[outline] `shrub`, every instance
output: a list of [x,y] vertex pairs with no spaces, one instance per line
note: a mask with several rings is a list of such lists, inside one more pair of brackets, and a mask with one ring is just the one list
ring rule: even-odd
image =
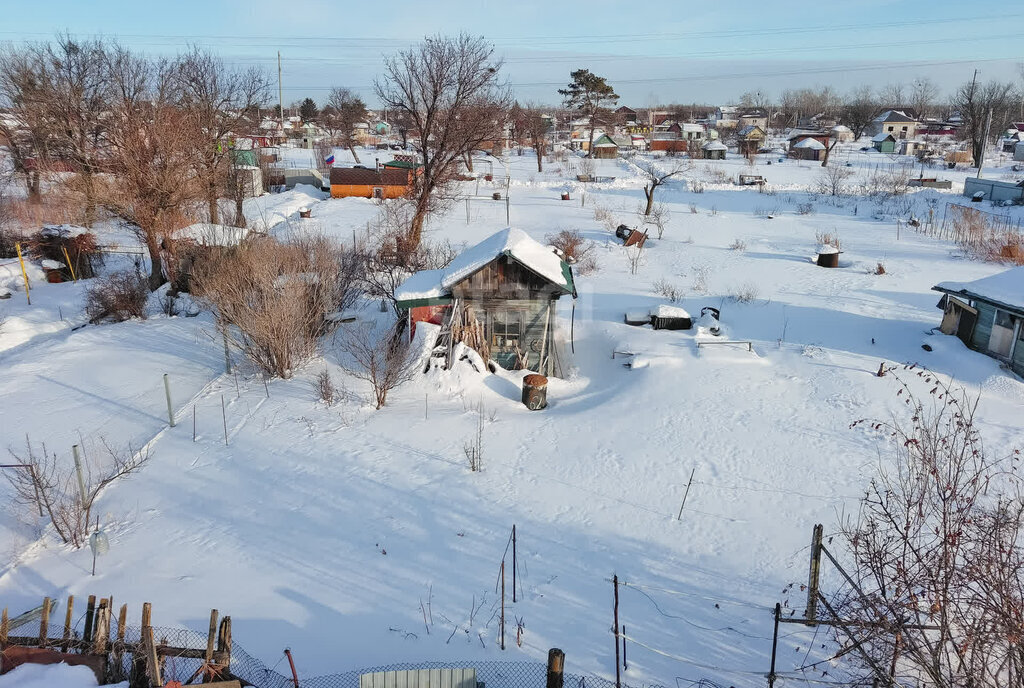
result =
[[747,247],[745,241],[737,238],[732,243],[729,247],[732,250],[741,252],[745,251]]
[[874,275],[882,275],[886,274],[886,270],[883,263],[878,262],[874,271]]
[[322,237],[296,237],[283,243],[268,237],[258,237],[224,252],[208,254],[193,266],[192,283],[194,296],[214,310],[218,325],[259,369],[272,376],[290,377],[294,369],[315,353],[319,338],[333,330],[337,322],[333,315],[351,306],[359,295],[362,260]]
[[86,289],[86,301],[85,310],[91,321],[95,323],[105,320],[119,322],[134,318],[146,319],[146,308],[149,292],[147,278],[137,272],[122,271],[112,273],[104,277],[95,279]]
[[555,234],[547,235],[546,239],[551,246],[555,247],[566,262],[575,266],[576,272],[582,275],[588,274],[596,270],[597,266],[596,259],[593,253],[593,247],[592,243],[583,238],[578,230],[562,230]]
[[822,246],[831,246],[841,250],[841,242],[838,233],[834,233],[818,230],[815,234],[815,238],[818,244]]
[[691,214],[697,214],[698,212],[698,208],[696,204],[690,203],[688,207]]
[[314,388],[317,393],[319,400],[323,401],[327,406],[331,406],[335,403],[337,395],[337,389],[334,384],[328,369],[323,369],[318,375],[314,383]]
[[653,289],[655,293],[669,301],[675,303],[680,301],[685,297],[685,293],[683,289],[677,285],[671,283],[664,279],[659,279],[653,285]]
[[385,405],[389,392],[413,377],[416,365],[415,353],[407,341],[398,322],[386,332],[378,334],[373,326],[358,325],[346,332],[343,343],[352,360],[345,367],[350,374],[371,384],[374,394],[375,408],[379,409]]
[[732,297],[736,302],[743,303],[749,303],[755,301],[759,295],[759,288],[754,282],[747,282],[736,290]]
[[694,264],[691,269],[693,274],[694,281],[691,287],[694,291],[701,293],[706,293],[708,289],[707,283],[711,270],[710,266],[706,264]]
[[798,215],[809,215],[814,214],[816,210],[814,204],[810,202],[803,203],[798,203],[796,206],[796,211]]
[[[26,244],[34,257],[49,259],[66,264],[69,258],[77,278],[90,278],[95,276],[95,268],[101,259],[95,235],[89,231],[72,236],[67,228],[58,226],[51,226],[43,228],[27,239]],[[66,271],[66,278],[72,277],[70,271]]]
[[704,193],[705,189],[704,183],[693,179],[690,183],[690,190],[694,193],[700,194]]

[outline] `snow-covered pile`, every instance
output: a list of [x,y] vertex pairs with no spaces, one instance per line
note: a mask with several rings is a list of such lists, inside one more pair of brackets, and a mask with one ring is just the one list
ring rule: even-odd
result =
[[[94,688],[99,685],[91,669],[84,666],[70,666],[66,664],[43,665],[31,664],[24,664],[5,674],[0,676],[0,688]],[[127,688],[128,682],[117,684],[108,684],[108,688]]]

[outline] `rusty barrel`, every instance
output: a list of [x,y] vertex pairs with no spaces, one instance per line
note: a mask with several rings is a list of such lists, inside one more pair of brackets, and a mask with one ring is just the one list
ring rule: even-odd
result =
[[839,265],[839,251],[834,252],[819,252],[817,259],[817,265],[821,267],[832,268],[837,268]]
[[548,380],[545,376],[537,374],[531,374],[523,377],[522,396],[522,403],[531,410],[540,410],[546,408],[547,404],[546,397],[547,386]]

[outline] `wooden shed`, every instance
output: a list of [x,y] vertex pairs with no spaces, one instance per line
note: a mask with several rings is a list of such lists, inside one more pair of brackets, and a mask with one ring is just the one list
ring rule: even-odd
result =
[[715,140],[710,140],[701,147],[701,156],[703,159],[724,160],[726,156],[727,146],[719,141]]
[[969,347],[1002,361],[1017,374],[1024,375],[1024,266],[1019,266],[997,274],[966,283],[942,282],[932,288],[944,294],[938,305],[945,312],[939,329],[944,333],[956,335]]
[[414,335],[417,322],[429,322],[440,325],[438,341],[463,342],[475,349],[486,360],[492,360],[504,369],[529,369],[549,376],[561,374],[555,344],[555,302],[563,295],[577,296],[571,268],[554,253],[552,247],[542,245],[517,228],[506,228],[461,253],[445,269],[416,272],[395,291],[398,308],[408,312],[410,338]]
[[817,161],[823,159],[826,149],[826,145],[816,138],[811,136],[807,136],[798,140],[795,144],[791,140],[789,156],[797,159]]
[[619,145],[607,134],[603,134],[593,142],[593,158],[614,159],[618,157],[619,151]]
[[882,153],[895,153],[897,148],[897,138],[891,133],[882,132],[872,138],[872,147],[876,150]]
[[384,167],[379,169],[362,167],[342,168],[333,166],[330,175],[331,198],[359,197],[372,198],[398,198],[408,192],[412,185],[415,171],[411,169]]

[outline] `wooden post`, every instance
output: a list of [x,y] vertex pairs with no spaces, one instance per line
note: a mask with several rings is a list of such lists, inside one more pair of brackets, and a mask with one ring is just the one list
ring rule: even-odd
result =
[[146,681],[148,662],[146,657],[147,655],[146,641],[147,630],[151,630],[151,604],[147,602],[143,604],[141,620],[142,630],[140,640],[133,654],[131,675],[132,673],[132,686],[141,685]]
[[143,642],[145,645],[145,653],[146,671],[151,686],[162,686],[163,683],[161,675],[159,659],[155,642],[154,641],[152,626],[146,626],[143,631]]
[[66,247],[62,246],[63,254],[67,262],[67,265],[74,281],[78,282],[76,274],[68,253]]
[[817,610],[822,540],[823,524],[816,524],[813,529],[812,534],[811,552],[808,585],[808,597],[805,617],[808,622],[814,622],[817,615]]
[[546,688],[563,688],[564,652],[557,648],[551,648],[548,653],[547,676]]
[[51,598],[45,596],[43,603],[41,612],[39,636],[39,647],[44,648],[46,647],[48,635],[49,618],[51,603]]
[[616,688],[621,688],[620,663],[620,647],[619,624],[619,618],[618,614],[619,608],[619,600],[618,589],[619,583],[617,574],[613,576],[614,599],[613,608],[613,631],[615,638],[616,683]]
[[503,558],[501,565],[501,593],[500,644],[500,649],[505,651],[505,562]]
[[116,638],[116,642],[112,643],[112,663],[114,667],[114,675],[117,679],[123,677],[122,657],[124,646],[127,616],[127,603],[121,606],[118,618],[118,626]]
[[105,655],[109,638],[110,624],[110,612],[109,601],[106,599],[101,599],[96,614],[92,646],[92,653],[98,655]]
[[6,646],[8,637],[9,627],[9,621],[8,610],[5,606],[0,614],[0,652],[2,652]]
[[73,594],[68,597],[61,648],[61,652],[68,652],[72,629],[74,598]]
[[774,613],[774,628],[770,666],[770,670],[768,676],[768,682],[769,688],[773,688],[776,676],[775,669],[779,625],[781,612],[781,604],[776,602]]
[[143,604],[142,611],[142,615],[141,624],[143,628],[151,627],[151,603],[147,602]]
[[222,662],[218,665],[226,671],[230,669],[231,661],[232,643],[231,616],[225,616],[221,621],[218,636],[218,649],[222,657]]
[[[215,635],[218,629],[218,610],[212,609],[211,611],[206,650],[204,660],[207,667],[212,665],[215,642]],[[207,682],[205,676],[203,682]]]
[[224,437],[225,445],[228,446],[228,436],[226,420],[226,410],[224,396],[222,393],[222,417],[223,421]]
[[623,671],[628,671],[628,665],[626,647],[626,628],[623,623],[621,630],[622,662]]
[[92,631],[94,623],[94,619],[96,599],[95,595],[90,595],[88,598],[85,620],[85,624],[82,639],[86,643],[90,642],[92,638]]

